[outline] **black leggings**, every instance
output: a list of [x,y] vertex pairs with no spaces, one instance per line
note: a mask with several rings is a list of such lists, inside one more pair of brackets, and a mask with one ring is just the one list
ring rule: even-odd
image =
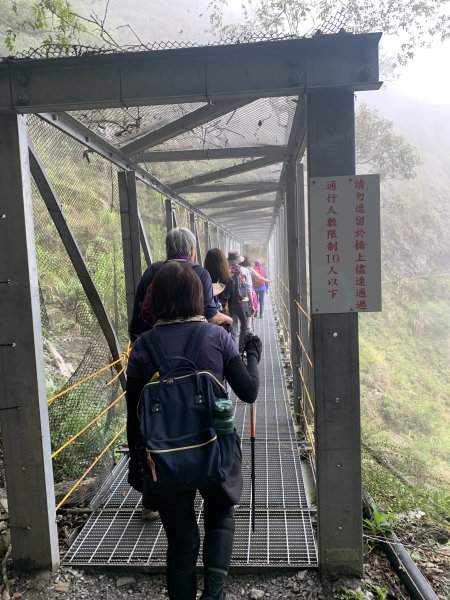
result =
[[[160,517],[165,530],[168,542],[167,557],[166,580],[168,592],[170,600],[196,600],[197,584],[196,567],[200,545],[200,539],[193,499],[191,492],[176,495],[178,507],[172,506],[162,508],[162,503],[159,508]],[[204,520],[205,534],[203,544],[203,563],[205,567],[227,572],[231,561],[234,536],[234,506],[221,506],[205,499],[204,508]]]

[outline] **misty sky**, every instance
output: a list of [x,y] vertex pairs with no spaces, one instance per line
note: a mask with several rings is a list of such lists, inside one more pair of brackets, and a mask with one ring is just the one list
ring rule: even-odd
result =
[[450,59],[450,40],[442,44],[436,43],[431,49],[421,49],[417,51],[417,55],[411,63],[400,71],[400,77],[398,81],[392,84],[395,88],[403,93],[414,96],[423,101],[429,101],[434,104],[440,104],[450,106],[450,80],[448,66]]

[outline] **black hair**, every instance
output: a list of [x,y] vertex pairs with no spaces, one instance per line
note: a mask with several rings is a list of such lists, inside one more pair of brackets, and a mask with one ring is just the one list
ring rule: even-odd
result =
[[162,266],[153,279],[149,296],[149,310],[155,320],[162,319],[170,320],[195,316],[204,314],[204,298],[202,282],[190,263],[171,261]]

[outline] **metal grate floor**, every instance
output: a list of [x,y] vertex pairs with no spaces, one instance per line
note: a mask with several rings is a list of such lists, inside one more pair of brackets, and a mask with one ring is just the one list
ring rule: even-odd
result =
[[[232,563],[232,569],[244,571],[264,570],[268,568],[300,568],[317,566],[316,544],[304,486],[301,463],[293,425],[270,301],[268,297],[264,318],[255,320],[255,332],[263,339],[264,351],[260,366],[261,386],[256,406],[256,532],[251,532],[250,489],[250,443],[248,439],[250,411],[246,404],[236,400],[235,418],[237,431],[242,437],[244,489],[240,505],[236,508],[236,529]],[[160,522],[145,522],[140,518],[141,498],[127,483],[127,458],[123,457],[91,504],[94,511],[64,559],[64,563],[79,566],[129,568],[152,571],[164,570],[166,547],[165,534]],[[197,496],[196,507],[200,531],[203,527],[201,497]]]

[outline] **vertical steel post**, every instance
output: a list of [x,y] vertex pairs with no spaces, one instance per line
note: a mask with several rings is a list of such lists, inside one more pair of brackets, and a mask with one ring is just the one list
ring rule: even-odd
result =
[[148,240],[143,220],[139,211],[139,233],[142,250],[143,251],[147,267],[151,265],[153,261],[151,249]]
[[196,262],[200,265],[202,265],[202,253],[199,236],[198,233],[197,225],[196,216],[194,212],[190,212],[190,229],[194,235],[196,239]]
[[[298,302],[301,308],[296,306],[299,318],[299,336],[301,341],[309,356],[310,352],[310,341],[308,311],[307,264],[306,246],[308,233],[306,229],[305,208],[304,179],[304,174],[303,165],[299,163],[297,171],[297,229],[298,249],[299,253],[298,258],[299,286]],[[302,401],[302,407],[304,415],[312,422],[313,417],[312,411],[305,388],[307,386],[309,394],[312,400],[314,395],[309,383],[310,367],[306,353],[302,348],[300,354],[300,368],[305,384],[300,381],[300,397]],[[306,425],[304,428],[305,439],[307,436]]]
[[2,191],[0,195],[0,304],[2,308],[0,316],[0,415],[12,545],[12,555],[17,569],[56,568],[59,563],[59,553],[47,402],[40,312],[39,289],[36,259],[26,117],[3,114],[0,118],[0,179]]
[[[362,575],[363,567],[360,414],[358,334],[358,314],[314,314],[313,320],[314,369],[315,373],[315,424],[317,479],[319,563],[322,574],[344,572]],[[333,93],[309,94],[307,103],[308,133],[308,162],[309,178],[325,176],[353,175],[355,171],[354,95],[352,91],[337,91]]]
[[137,202],[135,171],[131,171],[127,172],[119,171],[118,175],[120,210],[125,280],[128,322],[130,323],[133,312],[135,293],[142,275],[140,247],[139,222],[139,214]]
[[290,348],[293,384],[294,411],[298,417],[300,410],[301,383],[298,370],[300,367],[301,359],[300,346],[297,338],[300,334],[300,327],[299,312],[295,302],[299,296],[299,247],[300,241],[298,238],[298,203],[297,166],[296,161],[292,160],[286,164],[286,210],[288,274],[290,325]]
[[211,248],[211,238],[210,233],[209,222],[205,220],[204,225],[205,247],[205,252],[207,253]]
[[166,197],[165,204],[166,226],[167,233],[176,226],[173,211],[173,204],[171,199]]

